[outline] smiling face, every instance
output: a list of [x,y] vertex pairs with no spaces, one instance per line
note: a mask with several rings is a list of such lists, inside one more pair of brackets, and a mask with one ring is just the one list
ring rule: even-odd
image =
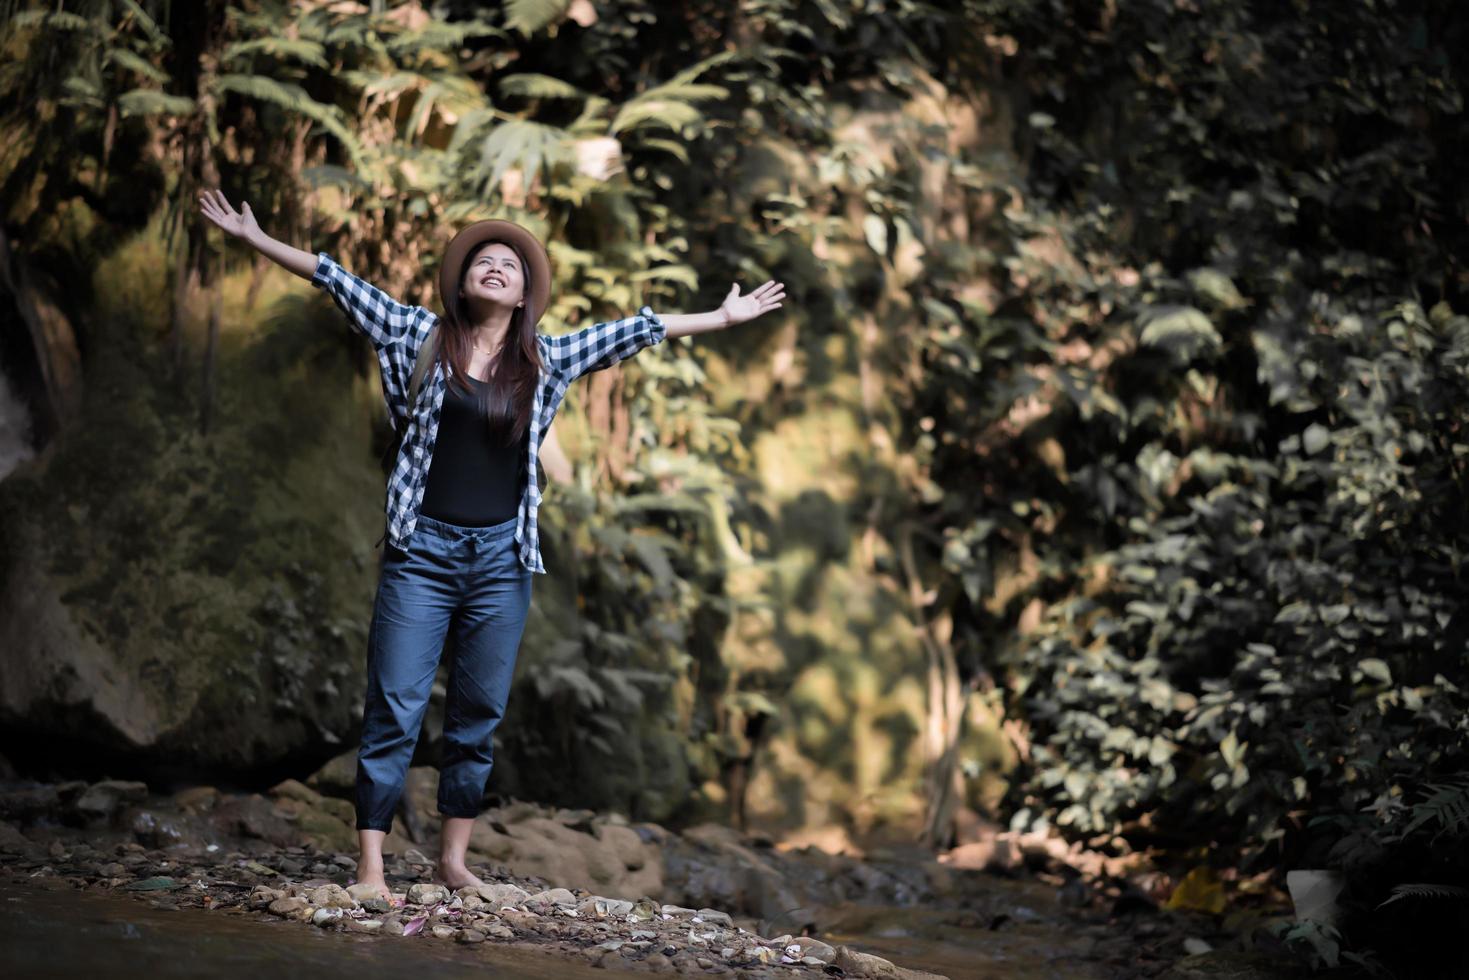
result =
[[466,302],[505,307],[523,306],[526,293],[526,270],[521,259],[510,246],[499,242],[490,242],[481,246],[470,254],[460,286],[461,292]]

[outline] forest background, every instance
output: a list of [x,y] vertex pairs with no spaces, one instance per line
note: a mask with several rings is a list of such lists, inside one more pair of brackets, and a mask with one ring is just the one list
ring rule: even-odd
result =
[[573,389],[555,426],[576,477],[548,488],[541,529],[547,557],[497,758],[496,792],[678,823],[711,818],[837,849],[894,836],[949,847],[983,822],[1058,833],[1108,855],[1153,854],[1219,870],[1227,890],[1302,867],[1345,871],[1355,903],[1455,892],[1469,840],[1465,666],[1469,360],[1466,254],[1465,20],[1454,2],[1177,0],[856,0],[397,2],[10,2],[3,11],[3,291],[8,475],[0,485],[0,723],[20,771],[264,782],[313,768],[355,740],[389,431],[370,353],[327,300],[207,229],[193,203],[206,186],[250,205],[273,236],[329,254],[402,300],[432,306],[438,251],[460,225],[492,215],[524,222],[549,241],[557,280],[545,330],[572,329],[649,303],[663,312],[714,308],[731,282],[784,281],[791,299],[779,314],[736,330],[662,345]]

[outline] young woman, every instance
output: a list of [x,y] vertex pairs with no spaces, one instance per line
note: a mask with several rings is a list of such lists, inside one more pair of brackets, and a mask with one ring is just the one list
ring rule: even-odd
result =
[[[398,802],[446,637],[452,629],[456,650],[448,686],[438,806],[443,819],[438,873],[450,888],[480,883],[464,864],[468,841],[491,768],[492,735],[503,715],[529,604],[533,573],[544,573],[538,542],[537,460],[541,444],[570,382],[585,374],[606,368],[665,338],[692,335],[742,323],[783,305],[783,286],[772,279],[743,297],[735,284],[713,313],[658,316],[646,305],[636,315],[553,337],[535,330],[549,300],[552,273],[545,249],[529,231],[509,221],[479,221],[460,231],[446,248],[437,279],[443,315],[401,303],[346,271],[325,252],[313,255],[275,240],[260,229],[247,202],[238,213],[217,189],[200,196],[201,212],[213,223],[330,295],[353,327],[369,339],[377,352],[388,415],[402,437],[388,485],[386,540],[369,637],[368,676],[357,777],[358,881],[386,893],[381,848]],[[418,353],[435,326],[434,358],[412,405],[408,398]]]

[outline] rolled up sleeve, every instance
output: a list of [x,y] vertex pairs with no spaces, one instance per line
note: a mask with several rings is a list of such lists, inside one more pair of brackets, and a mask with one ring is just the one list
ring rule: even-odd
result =
[[649,306],[643,306],[636,315],[613,321],[602,322],[566,335],[546,337],[551,357],[551,369],[569,381],[585,374],[605,369],[666,338],[667,328]]
[[350,325],[365,336],[379,349],[408,337],[420,319],[431,313],[420,307],[402,304],[375,286],[348,272],[326,252],[319,252],[317,267],[311,280],[312,285],[325,290],[346,316]]

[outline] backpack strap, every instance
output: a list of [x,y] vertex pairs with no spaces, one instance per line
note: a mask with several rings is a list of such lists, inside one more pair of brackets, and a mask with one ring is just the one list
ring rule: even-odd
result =
[[[410,381],[407,408],[409,417],[411,417],[424,381],[430,367],[436,361],[438,341],[438,327],[436,323],[430,330],[417,353]],[[406,435],[407,421],[405,422],[403,430],[398,433],[398,439],[388,447],[381,465],[385,468],[390,465],[390,459],[396,456]],[[374,547],[382,544],[386,537],[386,526],[383,535]]]
[[438,341],[438,325],[436,324],[430,329],[417,354],[409,388],[409,413],[413,410],[424,379],[430,367],[436,360]]

